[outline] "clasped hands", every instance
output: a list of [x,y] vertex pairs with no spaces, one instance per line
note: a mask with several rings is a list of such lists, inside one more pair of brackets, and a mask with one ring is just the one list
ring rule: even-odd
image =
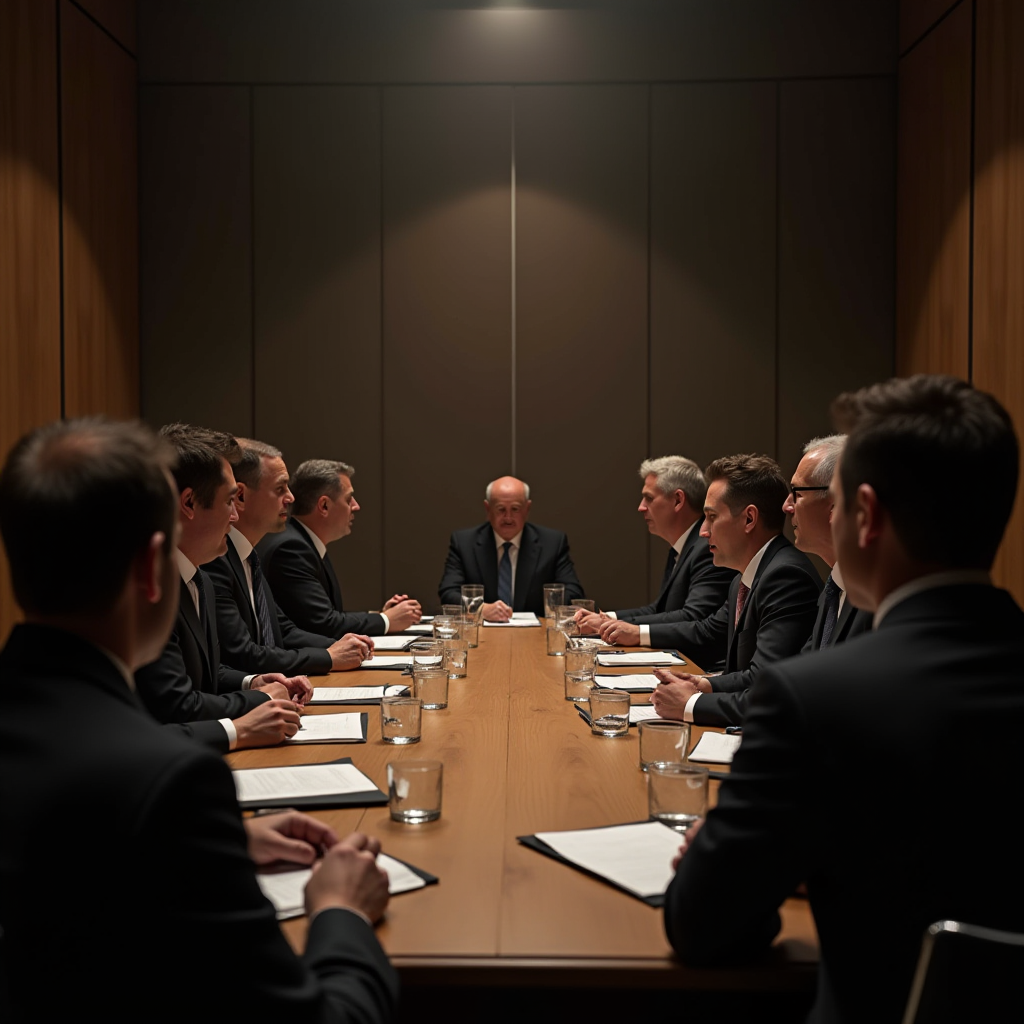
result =
[[580,628],[580,634],[585,636],[596,634],[607,643],[623,646],[640,646],[640,627],[635,624],[617,619],[600,612],[591,612],[582,610],[576,614],[575,620]]
[[659,717],[683,721],[686,705],[695,693],[712,693],[712,685],[707,677],[688,674],[678,674],[663,668],[653,670],[659,684],[652,693],[652,704]]

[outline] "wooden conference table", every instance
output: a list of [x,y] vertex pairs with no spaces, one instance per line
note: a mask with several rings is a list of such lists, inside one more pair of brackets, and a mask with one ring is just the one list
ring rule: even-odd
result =
[[[645,777],[637,763],[637,729],[615,740],[594,736],[563,693],[563,659],[546,655],[545,628],[481,627],[479,647],[469,652],[467,678],[450,682],[448,709],[423,712],[422,742],[396,747],[381,742],[379,708],[309,708],[309,714],[367,710],[367,744],[328,744],[241,751],[227,756],[232,768],[301,764],[347,756],[386,793],[387,762],[430,757],[444,762],[442,817],[434,823],[412,826],[391,822],[386,806],[314,812],[343,835],[356,829],[380,838],[384,851],[440,877],[439,884],[393,897],[377,934],[399,971],[405,988],[510,988],[627,990],[748,993],[751,997],[785,993],[804,999],[813,988],[818,952],[812,917],[804,900],[789,900],[782,909],[783,930],[766,960],[740,969],[699,970],[678,964],[665,938],[661,911],[517,843],[515,836],[636,821],[647,817]],[[314,685],[381,685],[404,680],[396,671],[351,671],[312,679]],[[306,921],[302,918],[282,924],[286,935],[297,949],[303,945]],[[691,745],[704,730],[694,726]]]

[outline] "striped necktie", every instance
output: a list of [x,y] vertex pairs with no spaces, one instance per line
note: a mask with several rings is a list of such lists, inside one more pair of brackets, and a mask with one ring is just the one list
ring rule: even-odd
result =
[[275,638],[269,609],[264,590],[264,581],[259,556],[254,548],[247,558],[251,571],[254,604],[259,628],[260,638],[259,642],[263,646],[276,646]]
[[837,621],[841,591],[830,574],[825,584],[824,591],[824,619],[821,637],[820,648],[824,648],[830,645]]
[[512,570],[510,553],[512,546],[512,542],[508,541],[503,543],[503,553],[498,568],[498,579],[497,592],[498,600],[502,601],[511,607],[513,602],[512,593]]
[[751,589],[741,582],[737,594],[734,623],[734,627],[738,625],[744,607]]

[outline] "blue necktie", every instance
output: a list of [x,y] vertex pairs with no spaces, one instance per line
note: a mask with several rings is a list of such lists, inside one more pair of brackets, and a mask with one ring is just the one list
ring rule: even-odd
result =
[[247,558],[251,571],[253,595],[259,628],[261,645],[271,647],[276,645],[270,614],[264,591],[264,584],[259,557],[254,548]]
[[820,647],[824,648],[830,645],[832,637],[837,620],[841,590],[830,575],[825,583],[824,592],[824,609],[825,613],[821,638]]
[[503,543],[503,553],[498,568],[498,579],[497,592],[498,600],[502,601],[511,607],[513,602],[512,595],[512,569],[510,552],[513,544],[509,541]]

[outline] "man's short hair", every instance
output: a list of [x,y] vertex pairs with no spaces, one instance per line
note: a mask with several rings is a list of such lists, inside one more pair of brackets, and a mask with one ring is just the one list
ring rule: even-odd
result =
[[[493,499],[491,498],[493,485],[497,480],[487,483],[485,490],[485,499],[488,503]],[[528,484],[520,480],[524,491],[524,501],[530,501],[530,488]]]
[[351,479],[355,472],[353,467],[341,461],[314,459],[301,463],[291,478],[290,486],[294,499],[292,510],[293,515],[307,515],[313,511],[320,497],[325,495],[336,501],[342,490],[339,476],[344,475]]
[[173,448],[176,454],[176,464],[173,471],[179,494],[191,487],[201,507],[210,508],[217,491],[224,481],[223,460],[230,462],[238,459],[239,447],[234,437],[227,433],[184,423],[176,422],[161,427],[159,433]]
[[704,472],[709,485],[719,479],[728,482],[722,499],[734,515],[750,505],[757,507],[760,519],[769,530],[779,532],[784,527],[785,517],[782,507],[789,493],[790,487],[776,461],[763,454],[741,454],[720,458],[710,463]]
[[688,458],[677,456],[666,456],[643,461],[639,469],[639,474],[642,480],[651,474],[656,477],[655,485],[662,494],[669,495],[679,489],[683,492],[689,505],[699,513],[703,508],[707,489],[707,482],[703,473],[697,464]]
[[[870,484],[890,516],[899,539],[912,559],[957,568],[990,569],[1002,538],[1015,499],[1019,470],[1019,446],[1009,414],[993,397],[952,376],[915,375],[909,378],[897,378],[836,397],[831,407],[838,426],[849,433],[839,469],[845,503],[852,504],[860,484]],[[961,482],[967,478],[976,482],[980,505],[967,523]]]
[[164,532],[166,553],[171,553],[176,519],[176,502],[167,477],[174,464],[174,449],[139,422],[114,422],[96,418],[53,423],[25,435],[10,452],[0,477],[0,530],[9,561],[15,597],[28,614],[53,615],[109,610],[123,589],[133,559],[146,548],[154,533]]
[[237,441],[238,451],[235,459],[229,459],[236,481],[250,488],[259,488],[262,479],[264,458],[282,458],[282,452],[275,447],[257,440],[238,437]]
[[828,487],[831,482],[846,440],[846,434],[835,434],[812,439],[803,448],[804,455],[819,451],[822,453],[810,474],[811,485]]

